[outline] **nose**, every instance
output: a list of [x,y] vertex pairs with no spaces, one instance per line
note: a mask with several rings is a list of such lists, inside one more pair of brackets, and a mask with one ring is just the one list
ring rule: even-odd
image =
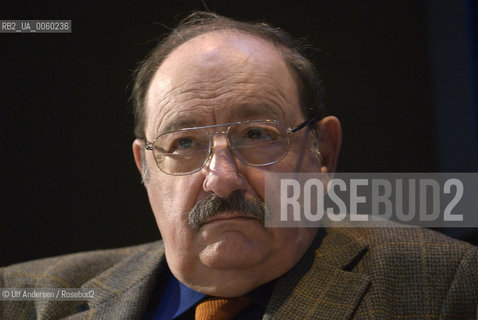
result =
[[247,187],[247,181],[243,174],[237,168],[242,166],[239,160],[235,158],[228,146],[226,138],[224,135],[216,135],[215,139],[214,147],[212,151],[212,155],[210,160],[203,169],[205,172],[205,179],[203,183],[203,189],[207,192],[213,192],[221,198],[226,198],[236,191],[245,191]]

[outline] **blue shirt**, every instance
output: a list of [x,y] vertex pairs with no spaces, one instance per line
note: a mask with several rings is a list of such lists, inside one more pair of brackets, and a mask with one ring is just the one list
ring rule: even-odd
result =
[[166,289],[163,294],[156,289],[151,298],[150,303],[142,319],[167,320],[175,319],[195,305],[207,295],[205,295],[191,289],[180,282],[170,273],[170,275]]
[[[168,271],[169,280],[163,294],[158,286],[153,293],[146,311],[141,320],[171,320],[186,315],[187,311],[193,308],[203,299],[208,296],[191,289],[180,282]],[[237,319],[261,319],[266,307],[274,285],[274,280],[248,293],[247,296],[251,298],[254,303],[247,313]]]

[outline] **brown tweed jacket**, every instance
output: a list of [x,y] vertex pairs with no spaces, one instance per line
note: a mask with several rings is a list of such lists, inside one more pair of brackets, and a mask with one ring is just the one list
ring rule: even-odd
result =
[[[475,319],[478,297],[478,249],[472,245],[451,239],[432,231],[415,228],[356,229],[329,228],[318,249],[312,248],[294,268],[278,280],[263,319]],[[96,288],[96,299],[87,302],[73,301],[0,301],[0,319],[139,319],[144,311],[159,274],[166,269],[163,247],[161,241],[128,248],[82,253],[18,264],[0,269],[0,287],[11,288],[42,287]]]

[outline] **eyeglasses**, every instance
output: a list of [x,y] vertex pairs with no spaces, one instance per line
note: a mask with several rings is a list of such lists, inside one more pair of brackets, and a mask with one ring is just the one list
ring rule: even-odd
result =
[[[244,121],[206,126],[187,128],[161,134],[150,143],[146,141],[145,149],[153,152],[154,158],[160,170],[167,174],[174,175],[188,175],[201,170],[211,157],[213,148],[213,135],[218,134],[226,134],[228,145],[233,154],[242,162],[250,166],[267,166],[278,162],[284,158],[288,152],[290,143],[290,135],[311,124],[319,119],[318,114],[294,128],[289,128],[277,120],[260,120]],[[221,127],[226,127],[226,131],[215,131]]]

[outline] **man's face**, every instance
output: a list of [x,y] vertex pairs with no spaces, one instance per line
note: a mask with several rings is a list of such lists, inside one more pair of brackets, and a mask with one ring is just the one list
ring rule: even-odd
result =
[[[212,157],[200,171],[186,176],[174,176],[163,173],[156,165],[152,152],[145,151],[146,163],[150,171],[150,178],[146,186],[150,202],[165,245],[167,262],[172,272],[181,282],[198,291],[217,296],[238,296],[280,276],[293,267],[305,252],[316,233],[316,229],[266,228],[256,219],[241,217],[239,212],[219,212],[221,218],[204,224],[198,228],[192,228],[188,223],[188,213],[197,202],[205,199],[213,193],[225,199],[237,191],[249,199],[256,198],[264,200],[265,172],[320,171],[320,163],[309,150],[313,139],[308,130],[301,130],[292,136],[288,154],[279,162],[269,166],[257,167],[248,166],[236,158],[228,147],[225,135],[219,133],[214,136]],[[300,110],[297,89],[293,79],[279,52],[269,43],[254,37],[231,31],[221,31],[204,34],[188,41],[173,51],[158,69],[152,81],[146,98],[147,120],[145,131],[147,140],[152,141],[162,132],[189,127],[213,125],[248,120],[279,120],[288,127],[294,127],[305,120]],[[134,147],[137,156],[142,144],[137,140]]]

